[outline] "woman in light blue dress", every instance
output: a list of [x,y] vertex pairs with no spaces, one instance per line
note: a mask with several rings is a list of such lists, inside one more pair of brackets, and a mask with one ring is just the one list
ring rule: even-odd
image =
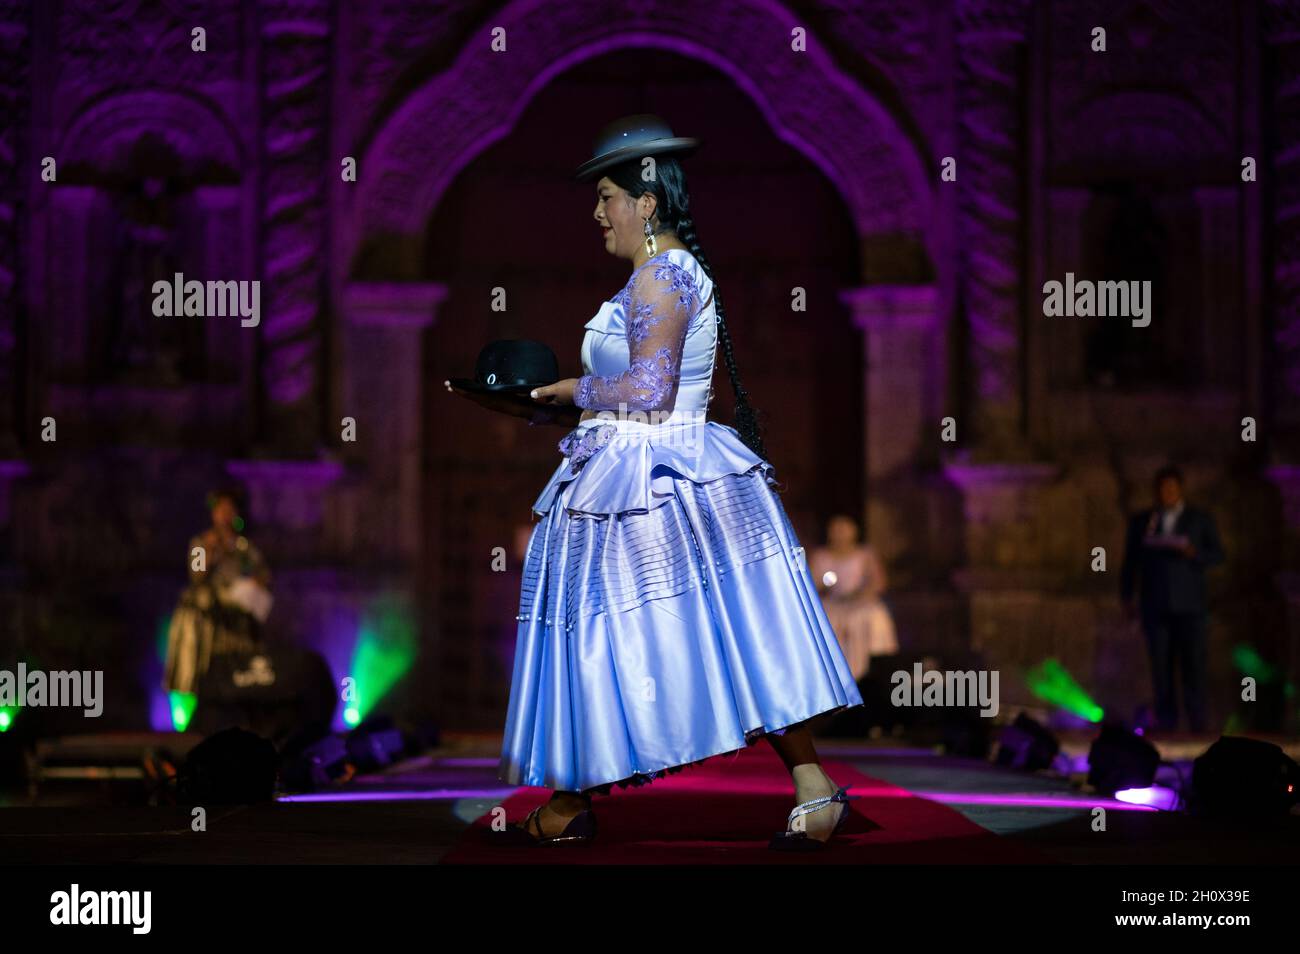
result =
[[[774,490],[775,478],[738,375],[718,288],[696,237],[679,156],[694,150],[698,141],[675,137],[662,119],[640,114],[607,126],[577,178],[596,182],[596,218],[608,252],[631,262],[631,278],[585,325],[582,375],[532,391],[537,401],[583,408],[578,426],[559,443],[564,458],[531,509],[540,516],[528,543],[519,608],[517,645],[499,777],[512,784],[553,788],[550,801],[496,835],[504,842],[531,844],[587,841],[596,834],[591,795],[651,780],[766,737],[792,774],[796,807],[771,847],[798,850],[821,848],[848,815],[847,795],[821,770],[807,721],[863,701],[821,604],[800,543]],[[719,342],[736,395],[736,429],[707,419]]]

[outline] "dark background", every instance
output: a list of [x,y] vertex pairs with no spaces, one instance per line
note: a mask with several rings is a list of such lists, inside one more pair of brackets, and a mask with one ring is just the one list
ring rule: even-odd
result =
[[[625,282],[627,265],[604,254],[591,216],[595,191],[570,179],[601,126],[624,113],[653,111],[706,146],[686,163],[696,221],[724,297],[742,376],[764,418],[787,512],[810,547],[833,512],[858,515],[891,571],[890,603],[906,650],[977,651],[1002,674],[1003,705],[1034,704],[1022,674],[1053,656],[1108,710],[1126,715],[1147,696],[1146,653],[1115,601],[1125,513],[1147,502],[1151,473],[1168,459],[1185,467],[1190,498],[1216,515],[1230,559],[1212,578],[1211,711],[1223,727],[1257,724],[1260,710],[1236,703],[1244,647],[1267,662],[1267,691],[1295,730],[1300,633],[1300,14],[1286,2],[927,0],[923,2],[543,4],[3,0],[0,4],[0,663],[105,669],[109,705],[100,727],[166,727],[159,644],[184,575],[187,539],[205,525],[204,491],[234,480],[247,489],[249,530],[276,572],[273,639],[320,649],[342,677],[367,638],[408,664],[381,704],[459,728],[498,729],[505,709],[518,595],[518,547],[564,432],[494,416],[443,391],[442,379],[470,374],[479,347],[497,337],[541,338],[576,376],[583,323]],[[180,270],[187,278],[262,281],[261,326],[221,318],[153,319],[148,286]],[[1042,283],[1075,277],[1153,281],[1155,313],[1148,329],[1121,319],[1043,317]],[[43,731],[83,726],[77,716],[32,710]],[[720,359],[716,407],[728,422],[732,396]],[[1108,572],[1089,570],[1095,546],[1107,548]],[[491,573],[493,547],[507,550],[508,571]],[[340,181],[343,157],[357,160],[358,181]],[[1107,28],[1107,52],[1090,50],[1095,26]],[[790,310],[792,288],[806,289],[807,312]],[[807,52],[791,50],[793,28],[807,30]],[[356,420],[357,442],[341,440],[343,417]],[[940,179],[944,157],[957,159],[956,181]],[[190,49],[194,26],[206,30],[206,52]],[[43,158],[57,160],[57,180],[41,180]],[[1256,181],[1242,181],[1242,158],[1255,159]],[[1256,420],[1256,440],[1242,441],[1242,418]],[[956,442],[941,440],[943,418],[956,422]]]

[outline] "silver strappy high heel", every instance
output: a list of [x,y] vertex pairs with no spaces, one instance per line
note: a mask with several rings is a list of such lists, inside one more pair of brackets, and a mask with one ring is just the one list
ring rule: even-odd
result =
[[563,830],[557,834],[546,835],[541,825],[540,812],[544,806],[539,806],[528,813],[522,822],[509,824],[504,830],[491,832],[490,837],[494,844],[533,845],[567,843],[589,843],[596,837],[596,819],[592,809],[587,809],[572,817]]
[[[775,850],[798,851],[816,851],[824,849],[831,838],[841,830],[851,811],[848,805],[849,800],[859,796],[848,796],[848,788],[840,788],[833,795],[816,798],[796,806],[790,813],[787,824],[787,830],[773,835],[768,847]],[[809,837],[804,830],[794,831],[789,828],[796,818],[824,808],[833,803],[842,803],[844,806],[834,827],[825,841]]]

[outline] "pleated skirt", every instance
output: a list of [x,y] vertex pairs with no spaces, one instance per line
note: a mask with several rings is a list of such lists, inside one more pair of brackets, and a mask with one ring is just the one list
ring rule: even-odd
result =
[[709,420],[678,427],[592,420],[579,426],[588,450],[565,457],[532,508],[540,516],[527,547],[517,618],[517,639],[499,775],[506,783],[574,791],[609,791],[612,785],[639,785],[713,756],[734,752],[767,733],[777,733],[817,715],[863,702],[813,583],[802,547],[775,491],[774,467],[745,447],[734,429]]

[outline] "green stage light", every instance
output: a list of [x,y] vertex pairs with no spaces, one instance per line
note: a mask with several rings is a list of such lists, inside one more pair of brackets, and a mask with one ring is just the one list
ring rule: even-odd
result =
[[1265,660],[1255,648],[1248,644],[1239,644],[1232,649],[1233,662],[1240,671],[1262,683],[1271,683],[1278,675],[1277,667]]
[[1055,658],[1049,658],[1026,673],[1026,681],[1031,691],[1036,697],[1055,705],[1089,722],[1100,723],[1105,711],[1097,705]]
[[11,707],[0,707],[0,732],[6,732],[12,725],[17,711]]
[[193,693],[175,692],[169,692],[169,703],[173,726],[176,732],[185,732],[190,722],[196,705],[196,697]]
[[347,721],[349,725],[357,724],[374,709],[375,704],[411,669],[417,653],[417,641],[415,628],[407,611],[395,603],[383,603],[361,626],[350,669],[355,682],[355,697],[344,716],[346,721],[351,713],[355,713],[356,722]]

